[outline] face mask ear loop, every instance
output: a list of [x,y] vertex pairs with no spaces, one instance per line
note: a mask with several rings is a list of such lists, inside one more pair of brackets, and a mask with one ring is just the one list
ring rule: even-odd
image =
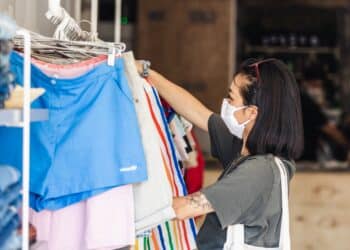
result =
[[[236,114],[234,113],[241,110],[242,110],[248,106],[242,106],[238,108],[234,108],[236,109],[234,110],[232,115]],[[230,104],[229,104],[229,105],[233,106]]]
[[239,124],[245,126],[252,120],[250,119],[245,122],[241,124]]

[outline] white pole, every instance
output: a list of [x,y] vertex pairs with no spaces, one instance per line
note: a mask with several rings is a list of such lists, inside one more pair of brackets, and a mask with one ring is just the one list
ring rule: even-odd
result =
[[74,1],[75,7],[74,5],[75,19],[78,22],[82,21],[81,20],[81,0],[76,0]]
[[115,34],[115,42],[118,43],[121,41],[121,24],[122,6],[122,0],[115,0],[115,26],[114,30]]
[[22,250],[29,250],[29,199],[30,167],[30,92],[31,70],[31,40],[29,32],[23,30],[19,30],[16,34],[24,36],[24,80],[23,84],[24,90],[23,118],[23,147],[22,178],[23,185],[22,190],[23,201],[22,210]]
[[61,1],[59,0],[49,0],[48,4],[49,6],[49,12],[50,10],[52,14],[56,16],[59,16],[61,11]]
[[91,0],[91,32],[93,33],[97,33],[98,16],[98,0]]

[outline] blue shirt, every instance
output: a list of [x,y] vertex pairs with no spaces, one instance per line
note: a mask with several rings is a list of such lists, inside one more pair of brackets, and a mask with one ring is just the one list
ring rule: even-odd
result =
[[[144,181],[147,177],[147,169],[135,110],[131,94],[125,74],[123,60],[120,58],[115,61],[115,66],[108,66],[105,62],[80,77],[70,79],[57,79],[47,76],[32,64],[32,87],[43,87],[47,93],[33,103],[32,107],[49,109],[49,120],[31,124],[31,180],[30,184],[31,198],[31,207],[38,211],[45,209],[55,210],[80,201],[117,186]],[[21,168],[21,130],[12,128],[0,128],[0,163],[6,163]],[[18,77],[17,82],[22,83],[23,58],[14,52],[11,56],[11,64],[12,70]]]

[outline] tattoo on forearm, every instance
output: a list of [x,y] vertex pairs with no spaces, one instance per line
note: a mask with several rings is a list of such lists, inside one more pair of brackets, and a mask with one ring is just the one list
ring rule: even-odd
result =
[[194,208],[198,208],[208,210],[213,210],[213,208],[209,201],[206,199],[205,195],[200,192],[196,192],[198,193],[195,193],[186,197],[186,199],[189,203],[190,206]]

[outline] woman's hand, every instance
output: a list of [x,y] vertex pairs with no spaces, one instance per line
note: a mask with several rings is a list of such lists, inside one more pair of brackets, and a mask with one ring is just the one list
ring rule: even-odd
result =
[[[170,104],[179,115],[183,116],[192,123],[205,131],[208,131],[208,121],[210,116],[213,112],[208,109],[197,99],[184,89],[168,80],[160,74],[153,70],[149,69],[147,75],[142,77],[147,77],[152,85],[157,89],[159,94]],[[135,63],[137,70],[140,75],[143,75],[145,61],[140,60],[136,60]]]
[[210,203],[206,198],[204,194],[200,192],[196,192],[196,193],[186,196],[182,197],[177,197],[173,198],[173,202],[172,206],[174,210],[176,215],[176,219],[181,220],[192,218],[203,215],[207,214],[214,211],[213,207]]
[[144,61],[140,60],[135,60],[135,63],[138,73],[141,74],[143,70],[143,63],[142,62]]

